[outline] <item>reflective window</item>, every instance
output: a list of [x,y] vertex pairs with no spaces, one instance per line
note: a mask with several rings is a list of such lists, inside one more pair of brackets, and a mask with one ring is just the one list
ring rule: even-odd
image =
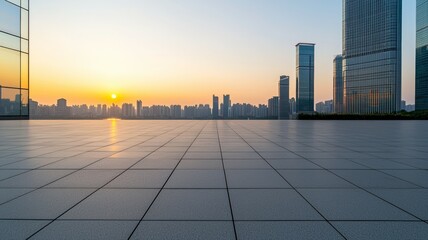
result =
[[17,51],[12,50],[0,47],[0,85],[4,87],[10,87],[19,88],[20,86],[20,53]]
[[28,115],[29,113],[29,91],[27,90],[21,90],[21,115]]
[[29,16],[28,15],[28,11],[23,9],[21,11],[21,37],[27,39],[29,38],[29,33],[28,20]]
[[0,116],[19,116],[21,113],[21,99],[20,90],[18,89],[12,89],[1,87],[0,88]]
[[29,41],[24,39],[21,39],[21,51],[27,53],[28,53],[29,49]]
[[28,89],[29,87],[29,58],[28,54],[21,53],[21,88]]
[[6,32],[17,36],[20,36],[20,9],[19,7],[8,2],[4,0],[0,0],[0,31]]
[[12,35],[1,32],[0,33],[0,46],[17,50],[20,50],[20,38],[16,37],[17,36],[12,36]]

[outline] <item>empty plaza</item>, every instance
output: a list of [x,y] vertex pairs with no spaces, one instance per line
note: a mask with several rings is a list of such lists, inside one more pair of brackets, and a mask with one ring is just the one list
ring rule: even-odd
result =
[[0,239],[408,239],[427,239],[428,233],[428,122],[421,121],[160,121],[93,120],[88,121],[5,121],[0,123]]

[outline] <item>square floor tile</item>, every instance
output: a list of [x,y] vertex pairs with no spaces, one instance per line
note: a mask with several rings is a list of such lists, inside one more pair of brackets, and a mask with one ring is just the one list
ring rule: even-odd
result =
[[223,165],[221,160],[182,160],[178,166],[177,165],[177,169],[186,170],[221,170],[223,169]]
[[237,221],[236,224],[236,228],[238,239],[247,240],[272,239],[285,240],[289,239],[290,240],[300,239],[304,240],[333,239],[344,239],[335,229],[326,222],[322,221],[310,222],[301,221],[297,222],[290,221],[280,222],[282,221],[265,222],[261,221],[241,222]]
[[235,220],[312,220],[322,220],[322,218],[295,190],[289,189],[232,189],[230,192],[232,207]]
[[187,221],[183,222],[179,221],[143,221],[138,227],[131,238],[133,239],[169,240],[176,240],[181,239],[186,240],[190,239],[219,240],[223,239],[227,240],[235,238],[233,224],[231,221],[217,221],[213,222],[207,221]]
[[149,210],[144,220],[213,220],[232,220],[231,215],[227,192],[226,190],[213,189],[211,190],[201,190],[197,189],[187,190],[164,189]]
[[150,205],[159,190],[145,189],[101,189],[83,201],[73,208],[63,216],[60,218],[63,220],[77,219],[94,220],[140,220]]
[[406,239],[419,240],[423,240],[427,239],[428,233],[428,224],[421,222],[374,222],[334,222],[332,223],[347,239],[352,240],[369,240],[373,239],[382,240],[399,240]]
[[172,170],[128,170],[109,183],[105,188],[156,188],[160,189],[165,183],[170,174],[171,174]]
[[73,172],[72,171],[66,170],[33,170],[2,181],[0,181],[0,187],[7,188],[38,188],[53,182]]
[[170,178],[166,184],[165,188],[226,188],[226,184],[223,170],[175,170]]
[[229,188],[292,188],[276,171],[272,170],[227,170],[226,173]]

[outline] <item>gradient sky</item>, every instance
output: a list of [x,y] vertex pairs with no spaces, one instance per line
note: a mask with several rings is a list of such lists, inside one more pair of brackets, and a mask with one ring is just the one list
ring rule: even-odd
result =
[[[315,102],[332,99],[333,57],[341,52],[341,42],[342,0],[149,0],[31,0],[31,60],[31,97],[43,104],[51,104],[61,97],[67,98],[70,104],[82,104],[111,103],[110,95],[115,92],[118,96],[117,102],[132,102],[141,98],[144,105],[159,104],[182,104],[211,103],[213,95],[231,94],[232,102],[267,103],[267,99],[277,94],[277,86],[280,74],[291,76],[290,97],[295,96],[295,44],[299,42],[316,42]],[[410,103],[414,103],[415,14],[416,0],[403,0],[403,98]]]

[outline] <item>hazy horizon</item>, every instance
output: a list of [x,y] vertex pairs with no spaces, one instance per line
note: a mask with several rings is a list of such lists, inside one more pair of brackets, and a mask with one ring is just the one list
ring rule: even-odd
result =
[[[295,45],[299,42],[316,42],[315,83],[315,102],[333,99],[333,57],[341,53],[342,29],[342,0],[318,1],[314,0],[262,1],[235,0],[205,1],[188,0],[178,1],[167,0],[147,1],[128,0],[124,1],[101,0],[85,1],[81,0],[67,1],[40,0],[31,2],[30,38],[31,98],[43,104],[53,104],[60,98],[66,98],[70,104],[83,104],[112,103],[111,94],[118,94],[118,99],[114,103],[131,102],[141,99],[144,105],[169,105],[174,104],[189,105],[211,103],[213,94],[220,96],[230,93],[232,102],[244,102],[254,104],[266,104],[268,99],[277,94],[277,87],[280,75],[290,75],[290,98],[295,96]],[[415,0],[403,1],[403,99],[414,104],[415,23]]]

